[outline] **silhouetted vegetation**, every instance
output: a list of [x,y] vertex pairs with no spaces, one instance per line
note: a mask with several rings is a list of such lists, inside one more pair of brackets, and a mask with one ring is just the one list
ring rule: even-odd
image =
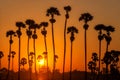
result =
[[[6,33],[6,37],[9,37],[9,48],[8,59],[7,63],[8,63],[7,69],[1,67],[2,64],[1,59],[4,58],[4,55],[2,51],[0,51],[0,80],[35,80],[33,79],[40,80],[98,80],[120,80],[120,72],[118,63],[120,63],[120,51],[116,50],[109,50],[110,42],[111,44],[112,38],[111,33],[114,32],[115,32],[115,28],[112,26],[111,25],[107,26],[103,24],[98,24],[93,28],[98,32],[99,50],[98,54],[95,52],[92,53],[91,59],[87,64],[87,31],[89,27],[88,22],[92,20],[93,20],[93,16],[89,13],[84,13],[80,15],[79,20],[80,21],[84,21],[84,26],[83,24],[84,32],[84,50],[85,60],[82,61],[85,61],[85,71],[83,72],[76,70],[72,70],[73,50],[73,41],[75,41],[75,34],[78,34],[79,30],[75,26],[71,26],[67,27],[67,20],[68,20],[70,16],[69,13],[71,10],[71,5],[70,7],[69,5],[64,7],[65,13],[65,22],[63,28],[64,26],[64,39],[63,37],[64,43],[64,53],[60,55],[63,55],[63,71],[61,74],[60,72],[57,68],[56,70],[56,64],[57,60],[59,57],[56,53],[55,41],[54,34],[54,24],[56,21],[55,16],[60,16],[60,14],[59,10],[55,7],[50,7],[46,12],[46,16],[50,17],[49,22],[50,20],[51,26],[52,37],[53,57],[53,68],[52,72],[50,71],[48,63],[48,52],[49,54],[47,47],[47,32],[46,28],[48,27],[48,22],[41,22],[38,24],[32,19],[26,19],[26,21],[24,22],[16,22],[16,27],[18,28],[15,33],[13,30],[8,30]],[[43,35],[44,41],[44,48],[45,50],[42,55],[40,55],[36,56],[36,40],[38,39],[37,30],[41,30],[41,34]],[[66,50],[66,34],[70,33],[68,34],[70,34],[70,70],[69,72],[65,72],[65,68]],[[23,57],[21,57],[21,39],[23,34],[22,29],[26,29],[27,43],[27,58]],[[13,37],[17,36],[18,38],[18,52],[12,51]],[[14,62],[14,57],[16,57],[15,54],[18,54],[18,71],[16,72],[14,72],[14,66],[13,68]],[[37,72],[36,62],[38,61],[39,62],[44,59],[44,65],[42,66],[39,65],[39,71]],[[102,41],[105,40],[106,44],[106,48],[105,52],[103,52],[102,51]],[[34,51],[30,52],[30,41],[31,37],[33,40],[33,50]],[[29,68],[27,71],[24,67],[26,65],[28,64]],[[101,68],[101,64],[106,66]],[[101,55],[103,53],[104,53],[104,56],[102,58]],[[32,72],[33,68],[34,65],[34,73]],[[10,65],[12,64],[12,69],[9,68],[11,67]],[[89,72],[88,70],[87,72],[87,68],[91,71]],[[11,63],[11,59],[12,57],[12,61]]]

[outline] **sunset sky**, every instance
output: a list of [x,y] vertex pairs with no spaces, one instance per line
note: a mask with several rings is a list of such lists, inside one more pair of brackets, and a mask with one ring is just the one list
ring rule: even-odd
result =
[[[52,70],[53,58],[52,40],[51,25],[49,21],[50,17],[46,17],[46,10],[52,6],[57,7],[60,12],[61,16],[55,16],[56,22],[54,26],[56,53],[59,57],[56,64],[56,68],[61,70],[60,71],[62,72],[63,57],[63,51],[64,53],[63,46],[63,39],[64,41],[63,35],[65,16],[64,18],[65,12],[63,8],[63,7],[69,5],[73,8],[72,9],[70,13],[70,18],[69,18],[67,27],[70,26],[76,26],[77,29],[79,29],[79,33],[75,35],[75,40],[73,43],[73,70],[75,69],[79,70],[84,71],[84,35],[83,22],[79,22],[78,20],[81,14],[87,12],[88,12],[94,16],[93,20],[87,24],[91,25],[90,26],[87,32],[87,42],[88,58],[88,62],[91,58],[92,52],[97,52],[98,54],[98,41],[97,37],[98,33],[94,30],[94,26],[98,24],[101,24],[110,25],[114,26],[116,31],[112,34],[112,41],[110,45],[109,50],[120,50],[120,41],[119,43],[120,38],[119,33],[120,35],[120,0],[0,0],[0,51],[4,51],[4,57],[2,60],[2,67],[7,67],[8,60],[7,57],[9,50],[9,38],[6,37],[6,32],[9,30],[13,30],[15,31],[17,29],[15,25],[16,22],[19,21],[25,22],[26,19],[32,19],[36,21],[36,23],[39,23],[43,21],[48,21],[49,25],[47,29],[48,32],[47,37],[48,52],[49,58],[49,66]],[[44,46],[44,39],[42,35],[41,34],[41,30],[37,30],[38,38],[36,41],[36,53],[37,55],[41,54],[45,51]],[[25,34],[26,29],[22,29],[23,35],[22,34],[21,47],[21,57],[26,57],[27,59],[27,39],[26,32]],[[16,72],[18,69],[18,58],[18,39],[19,38],[15,37],[13,38],[14,42],[12,46],[12,50],[16,51],[14,67]],[[66,66],[65,71],[69,71],[70,49],[70,38],[69,40],[70,35],[67,35],[67,45],[66,62]],[[106,45],[105,40],[102,43],[102,57],[104,53]],[[34,40],[30,39],[30,51],[33,51],[32,43],[33,41]],[[24,66],[27,70],[28,64]]]

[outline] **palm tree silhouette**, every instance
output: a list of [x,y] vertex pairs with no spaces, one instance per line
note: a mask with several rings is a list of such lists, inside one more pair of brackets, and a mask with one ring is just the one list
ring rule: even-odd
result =
[[81,16],[79,17],[79,21],[82,21],[83,20],[85,24],[84,25],[83,27],[85,31],[84,33],[85,47],[85,80],[87,80],[87,38],[86,40],[87,36],[87,31],[89,26],[88,23],[90,21],[94,18],[93,17],[90,13],[85,13],[81,14]]
[[[11,51],[12,59],[12,72],[14,72],[14,66],[13,68],[14,62],[14,57],[16,53],[15,51]],[[13,80],[14,73],[13,75],[12,73],[12,80]]]
[[72,26],[71,26],[67,28],[67,33],[70,33],[71,34],[70,38],[71,44],[71,48],[70,61],[70,80],[73,78],[71,77],[72,75],[72,52],[73,42],[75,38],[74,34],[77,33],[78,33],[78,29],[76,27]]
[[66,52],[66,31],[67,21],[69,18],[69,12],[71,11],[71,7],[69,6],[65,6],[64,9],[66,11],[65,18],[64,31],[64,52],[63,65],[63,77],[62,75],[63,80],[64,80],[64,74],[65,68],[65,64]]
[[105,37],[106,43],[107,41],[106,52],[108,51],[108,46],[109,46],[112,39],[111,36],[111,32],[114,32],[115,30],[116,29],[112,26],[106,26],[104,30],[108,33],[104,35]]
[[54,80],[54,76],[55,66],[55,60],[54,62],[55,58],[55,48],[54,35],[54,30],[53,26],[55,25],[53,25],[56,21],[54,18],[55,15],[59,16],[60,14],[58,9],[54,7],[49,7],[51,8],[47,9],[47,13],[46,16],[51,16],[50,22],[51,24],[52,32],[52,36],[53,50],[53,78],[52,76],[53,80]]
[[5,80],[8,80],[9,76],[10,67],[10,63],[11,51],[11,47],[13,42],[12,37],[15,36],[16,36],[14,31],[13,30],[9,30],[8,32],[7,30],[6,37],[9,37],[10,38],[9,43],[9,45],[10,43],[9,48],[8,61],[8,72],[6,77],[7,79]]
[[27,64],[27,59],[24,57],[23,57],[20,62],[20,63],[23,67],[24,70],[24,65]]
[[3,52],[1,50],[0,53],[0,70],[1,68],[1,60],[4,56]]
[[21,28],[25,28],[26,27],[24,23],[22,22],[16,22],[16,27],[18,27],[18,30],[16,31],[19,41],[19,46],[18,51],[19,49],[18,54],[18,80],[20,80],[20,60],[21,48],[21,34],[22,36]]
[[[28,58],[29,70],[30,72],[30,65],[29,60],[30,62],[29,55],[29,42],[32,35],[31,26],[35,23],[34,20],[30,19],[27,19],[25,22],[27,26],[28,24],[28,29],[26,29],[26,33],[28,37],[27,44],[27,52]],[[30,74],[29,73],[29,75],[30,75]]]
[[33,29],[33,36],[32,34],[33,41],[33,45],[34,53],[35,55],[34,56],[34,60],[35,64],[34,62],[35,68],[36,80],[37,78],[38,80],[37,75],[36,62],[36,42],[35,44],[37,37],[38,37],[36,33],[36,29],[39,29],[41,27],[37,24],[35,22],[32,26],[31,24],[31,29]]
[[40,26],[43,26],[43,30],[42,28],[41,32],[44,37],[45,48],[45,52],[43,52],[44,56],[46,56],[47,66],[47,79],[49,77],[48,72],[48,58],[47,45],[46,38],[47,32],[46,27],[48,27],[48,22],[42,22],[41,21]]
[[95,30],[98,31],[99,31],[98,34],[99,46],[99,74],[101,70],[100,71],[101,58],[101,42],[104,38],[104,34],[101,32],[105,29],[105,25],[101,24],[99,24],[95,26]]
[[30,67],[29,65],[30,69],[30,80],[32,80],[32,67],[33,61],[35,54],[34,52],[30,52],[29,55],[29,63]]

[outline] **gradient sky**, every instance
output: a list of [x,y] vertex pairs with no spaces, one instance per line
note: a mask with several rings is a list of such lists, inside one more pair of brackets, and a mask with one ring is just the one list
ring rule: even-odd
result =
[[[63,7],[69,5],[73,8],[72,9],[70,13],[70,17],[68,21],[68,26],[75,26],[79,29],[79,33],[75,35],[75,40],[73,46],[73,70],[75,69],[84,71],[84,30],[82,26],[84,22],[79,22],[78,19],[80,16],[80,14],[87,12],[91,13],[94,17],[94,19],[90,22],[89,23],[90,26],[88,31],[86,32],[88,33],[87,38],[88,48],[87,46],[88,52],[88,62],[90,59],[93,51],[98,53],[98,44],[97,33],[94,29],[95,24],[101,24],[110,25],[114,26],[116,31],[112,34],[112,42],[111,42],[109,50],[113,49],[118,50],[120,50],[120,44],[119,39],[120,41],[120,36],[118,36],[120,33],[120,7],[120,0],[11,0],[0,0],[0,46],[0,50],[3,51],[5,56],[2,60],[2,67],[6,67],[7,65],[7,57],[9,49],[9,38],[6,37],[6,32],[9,30],[16,30],[15,22],[18,21],[23,21],[23,22],[27,19],[33,19],[38,23],[42,22],[43,21],[49,21],[49,17],[46,17],[46,11],[49,7],[53,6],[58,8],[61,14],[61,16],[55,16],[56,22],[54,26],[55,32],[55,39],[56,53],[59,57],[56,64],[56,68],[61,70],[62,72],[63,52],[63,38],[64,22],[65,16],[64,18],[65,12],[63,8]],[[52,50],[51,25],[50,23],[47,29],[48,30],[47,39],[48,47],[49,61],[49,66],[52,70],[52,57],[53,55]],[[44,40],[42,35],[41,34],[40,30],[37,30],[38,38],[36,42],[36,47],[37,55],[43,53],[44,49]],[[26,29],[23,29],[22,42],[21,57],[26,57],[27,59],[27,42],[27,38],[25,33]],[[66,67],[65,71],[69,71],[70,44],[69,35],[67,35],[67,48]],[[12,50],[16,51],[17,54],[18,52],[18,38],[16,37],[12,46]],[[15,59],[15,63],[14,67],[17,72],[17,64],[18,66],[17,59],[17,55],[16,53]],[[102,57],[105,49],[105,41],[103,41],[102,46]],[[33,51],[32,42],[32,38],[31,40],[30,39],[31,43],[30,51]],[[27,64],[26,66],[26,70],[28,68]]]

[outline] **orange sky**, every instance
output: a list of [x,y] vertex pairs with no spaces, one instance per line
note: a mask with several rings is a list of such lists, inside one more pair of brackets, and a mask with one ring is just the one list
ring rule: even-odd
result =
[[[59,57],[56,64],[56,68],[61,70],[62,72],[63,54],[63,38],[64,22],[65,16],[64,18],[65,12],[63,9],[64,6],[69,5],[72,7],[72,11],[70,13],[70,18],[68,21],[68,26],[75,26],[79,29],[79,33],[76,35],[74,36],[76,37],[73,45],[73,69],[84,70],[84,30],[82,26],[83,24],[83,22],[79,22],[78,19],[79,18],[81,13],[87,12],[91,13],[94,17],[93,21],[89,22],[90,27],[89,28],[87,38],[88,48],[88,61],[90,60],[92,52],[98,52],[98,48],[97,33],[94,29],[94,26],[97,24],[102,23],[106,25],[111,25],[115,27],[117,29],[116,30],[112,35],[113,40],[112,41],[110,47],[110,49],[120,50],[120,44],[119,39],[120,41],[120,36],[117,35],[120,34],[120,27],[119,29],[120,23],[120,15],[119,17],[120,11],[120,4],[119,6],[120,1],[118,0],[87,0],[89,1],[83,0],[76,0],[78,1],[72,0],[66,0],[64,1],[58,0],[13,0],[0,0],[0,45],[0,50],[3,51],[5,56],[4,57],[2,60],[2,67],[6,67],[7,65],[7,57],[9,49],[9,38],[6,38],[6,32],[9,30],[16,30],[15,22],[18,21],[23,21],[23,22],[27,19],[33,19],[38,23],[42,22],[43,21],[49,21],[49,17],[46,17],[46,11],[49,7],[53,6],[58,8],[61,14],[61,16],[55,16],[56,22],[54,26],[55,34],[55,39],[56,53]],[[52,56],[53,58],[52,47],[51,25],[50,23],[47,29],[48,30],[47,39],[48,49],[49,59],[49,66],[52,70]],[[42,54],[44,50],[44,40],[42,35],[41,34],[40,30],[37,30],[38,38],[36,42],[36,49],[37,55]],[[23,30],[22,41],[21,57],[26,57],[27,59],[27,42],[27,38],[25,33],[25,29]],[[70,44],[69,39],[69,35],[67,35],[67,46],[66,65],[66,71],[69,71]],[[12,46],[12,50],[16,50],[14,51],[18,52],[18,37],[14,38],[14,42]],[[17,72],[17,55],[16,53],[15,60],[15,69]],[[105,42],[104,40],[102,44],[103,46],[103,51],[104,53],[105,46]],[[30,51],[33,51],[32,42],[32,38],[31,41],[31,46]],[[26,65],[26,68],[28,68],[28,65]]]

